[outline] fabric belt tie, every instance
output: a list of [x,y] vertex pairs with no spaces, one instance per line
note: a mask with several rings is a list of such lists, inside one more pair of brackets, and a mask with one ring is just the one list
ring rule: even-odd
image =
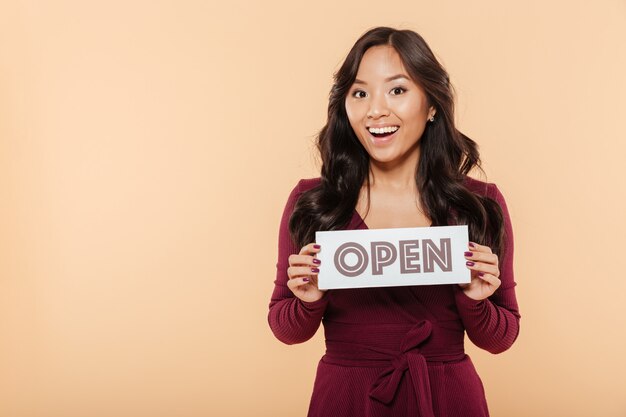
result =
[[396,393],[404,372],[408,369],[414,387],[417,400],[420,417],[434,417],[430,383],[426,361],[425,357],[420,353],[419,346],[426,341],[431,334],[432,326],[429,321],[424,320],[411,329],[402,343],[401,348],[401,353],[393,358],[391,362],[391,366],[382,372],[374,383],[370,391],[369,396],[387,405],[391,403]]
[[[419,417],[434,417],[431,389],[427,361],[438,362],[459,361],[465,356],[462,347],[446,346],[447,349],[436,348],[424,342],[430,341],[433,327],[429,320],[423,320],[404,331],[404,336],[400,344],[400,350],[392,350],[370,345],[339,340],[326,340],[327,352],[324,358],[327,362],[345,366],[356,366],[385,368],[377,377],[369,391],[369,397],[386,405],[392,404],[404,374],[408,370],[414,390]],[[348,341],[351,335],[343,333],[341,338]]]

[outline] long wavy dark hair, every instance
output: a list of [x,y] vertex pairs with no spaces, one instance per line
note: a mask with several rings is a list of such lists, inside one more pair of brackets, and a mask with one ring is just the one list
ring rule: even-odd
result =
[[435,122],[428,122],[420,141],[420,158],[416,168],[415,179],[423,210],[432,221],[432,226],[462,224],[468,225],[469,240],[489,246],[500,258],[504,239],[503,214],[499,204],[491,198],[474,193],[464,185],[464,178],[475,166],[482,171],[477,143],[454,128],[454,90],[447,72],[438,61],[423,38],[412,30],[400,30],[388,27],[376,27],[365,32],[353,46],[339,70],[334,75],[334,82],[329,95],[327,122],[317,135],[317,147],[321,156],[321,184],[300,195],[289,222],[289,229],[293,240],[299,248],[315,240],[315,231],[340,229],[348,225],[353,216],[362,186],[367,181],[369,211],[369,155],[356,136],[349,122],[345,107],[345,99],[356,77],[362,57],[369,48],[378,45],[389,45],[396,50],[413,81],[422,87],[426,94],[429,106],[434,106],[436,110]]

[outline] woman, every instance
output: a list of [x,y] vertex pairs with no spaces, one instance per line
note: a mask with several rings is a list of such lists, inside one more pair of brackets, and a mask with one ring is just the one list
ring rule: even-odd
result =
[[[334,78],[328,109],[328,121],[317,137],[323,165],[320,178],[300,179],[288,198],[280,226],[277,276],[269,310],[269,325],[277,338],[287,344],[300,343],[311,338],[323,322],[327,350],[318,365],[308,416],[342,416],[488,416],[488,410],[483,385],[463,347],[465,331],[474,344],[494,354],[507,350],[518,337],[520,316],[515,295],[513,271],[513,232],[505,200],[496,185],[468,177],[470,169],[481,166],[477,144],[454,128],[454,93],[447,74],[421,36],[412,31],[380,27],[369,30],[358,39]],[[317,274],[323,266],[315,256],[322,249],[313,242],[315,231],[451,225],[467,224],[471,243],[464,255],[471,273],[471,284],[346,289],[322,291],[317,288]]]

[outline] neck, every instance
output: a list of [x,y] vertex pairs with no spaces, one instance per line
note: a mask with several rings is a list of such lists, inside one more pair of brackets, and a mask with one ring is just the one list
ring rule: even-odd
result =
[[396,189],[415,190],[416,186],[415,179],[416,171],[419,161],[419,147],[416,151],[410,154],[404,159],[400,161],[386,162],[382,162],[370,159],[370,168],[369,177],[371,186],[378,187]]

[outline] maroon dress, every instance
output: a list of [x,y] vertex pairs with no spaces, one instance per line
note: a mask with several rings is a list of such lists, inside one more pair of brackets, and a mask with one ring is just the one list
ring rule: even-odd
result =
[[[457,284],[327,290],[319,301],[305,302],[294,296],[287,286],[288,256],[300,252],[289,236],[288,223],[295,204],[301,193],[319,184],[321,178],[301,179],[289,196],[280,224],[276,280],[269,308],[269,325],[277,338],[288,345],[308,341],[323,322],[327,350],[319,362],[308,413],[308,417],[372,417],[376,416],[475,417],[489,415],[483,385],[468,355],[464,354],[464,333],[477,346],[492,353],[499,353],[508,349],[518,337],[520,316],[515,294],[513,268],[513,232],[505,200],[495,184],[466,177],[466,184],[475,193],[489,196],[499,203],[504,213],[507,239],[499,263],[501,285],[489,299],[477,301],[466,296]],[[368,229],[356,209],[347,229]]]

